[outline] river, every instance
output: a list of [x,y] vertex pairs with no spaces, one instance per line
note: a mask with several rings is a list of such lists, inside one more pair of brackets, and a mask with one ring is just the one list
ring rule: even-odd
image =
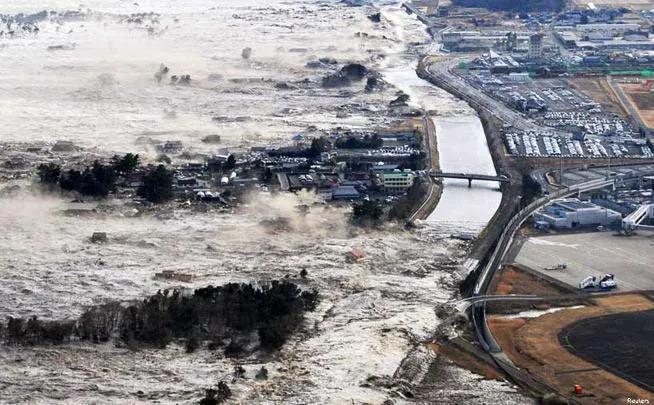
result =
[[[416,56],[406,52],[400,52],[390,57],[383,72],[386,80],[410,95],[412,102],[427,111],[430,119],[434,121],[436,129],[440,169],[445,172],[469,173],[491,175],[497,175],[495,170],[481,122],[474,110],[465,103],[417,76],[415,69],[417,63]],[[439,205],[425,221],[442,233],[479,233],[486,225],[498,209],[501,199],[498,183],[474,182],[469,189],[467,180],[446,179]],[[395,26],[396,32],[408,42],[425,41],[426,33],[423,25],[417,19],[394,7],[385,7],[384,14]],[[433,45],[417,50],[424,52],[436,52],[438,45]]]

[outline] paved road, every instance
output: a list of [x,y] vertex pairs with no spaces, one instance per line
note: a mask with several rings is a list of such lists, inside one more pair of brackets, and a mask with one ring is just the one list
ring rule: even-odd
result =
[[[654,258],[651,233],[643,232],[632,237],[616,236],[611,232],[590,232],[592,233],[551,235],[529,238],[520,251],[516,259],[517,262],[558,280],[575,288],[581,280],[590,275],[601,276],[607,273],[615,274],[618,285],[618,291],[636,291],[644,289],[654,289],[654,277],[652,277],[652,265]],[[568,267],[563,270],[543,270],[564,262]]]
[[558,133],[555,129],[539,125],[529,118],[507,106],[503,103],[489,96],[480,90],[472,86],[459,76],[451,71],[462,62],[468,59],[464,57],[457,57],[440,62],[430,63],[426,66],[426,70],[430,74],[446,88],[449,87],[453,88],[454,92],[466,101],[472,104],[475,104],[488,111],[506,124],[510,125],[519,130],[525,131]]

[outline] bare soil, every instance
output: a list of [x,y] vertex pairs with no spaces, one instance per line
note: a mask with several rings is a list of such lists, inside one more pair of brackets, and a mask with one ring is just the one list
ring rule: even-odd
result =
[[[639,294],[600,297],[592,301],[595,305],[580,308],[563,310],[531,319],[505,319],[494,316],[489,318],[489,325],[497,341],[509,357],[515,364],[556,389],[561,393],[570,395],[575,384],[581,384],[585,390],[585,394],[575,399],[583,404],[606,404],[627,403],[627,398],[637,398],[654,400],[653,394],[573,354],[560,345],[558,336],[563,329],[581,320],[605,315],[654,309],[654,303],[649,299]],[[603,347],[608,347],[613,343],[605,339]],[[603,336],[599,334],[596,339],[602,340]]]
[[598,7],[610,7],[614,8],[621,7],[625,7],[634,10],[645,10],[650,9],[654,7],[654,0],[573,0],[574,5],[581,7],[586,7],[589,3],[593,3]]
[[628,117],[628,114],[620,108],[620,103],[615,99],[613,94],[609,89],[608,84],[605,78],[581,78],[568,79],[567,83],[580,92],[601,105],[603,110],[609,113],[620,115],[624,117]]
[[[490,294],[495,295],[522,294],[545,296],[556,296],[568,292],[563,289],[545,280],[523,271],[514,265],[505,265],[497,274],[493,280],[490,289]],[[487,307],[488,313],[515,313],[526,310],[536,309],[543,310],[551,307],[551,303],[536,301],[507,301],[503,302],[488,302]],[[577,304],[576,300],[560,301],[555,304],[558,306],[565,306]]]
[[640,84],[636,84],[620,83],[619,86],[637,111],[640,117],[648,127],[653,128],[654,126],[654,92],[647,91],[643,91]]

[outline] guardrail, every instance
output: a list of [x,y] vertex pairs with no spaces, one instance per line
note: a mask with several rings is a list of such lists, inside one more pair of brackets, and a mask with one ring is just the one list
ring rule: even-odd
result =
[[[538,209],[551,201],[573,195],[577,193],[607,186],[613,183],[615,179],[606,180],[604,179],[599,179],[576,185],[559,190],[554,193],[541,198],[531,203],[516,214],[511,219],[507,224],[499,239],[493,252],[486,265],[483,269],[473,291],[473,296],[477,296],[485,294],[494,275],[512,243],[515,233],[522,224]],[[478,341],[485,351],[492,353],[501,353],[501,349],[495,340],[487,324],[485,315],[486,309],[486,302],[474,304],[471,311],[473,325],[475,326],[475,333]]]

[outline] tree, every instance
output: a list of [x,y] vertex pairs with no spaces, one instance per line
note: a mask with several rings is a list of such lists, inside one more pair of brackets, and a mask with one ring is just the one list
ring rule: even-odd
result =
[[123,176],[127,176],[133,172],[139,164],[139,155],[137,154],[128,153],[122,157],[115,155],[112,159],[112,163],[113,167],[118,174]]
[[60,187],[64,190],[70,191],[81,190],[82,178],[82,174],[79,170],[70,169],[65,175],[61,176],[59,181]]
[[374,201],[364,201],[361,203],[355,204],[353,207],[352,218],[352,222],[357,225],[366,226],[373,226],[378,225],[384,213],[382,206],[378,202]]
[[268,370],[264,367],[266,366],[262,366],[260,370],[256,373],[255,378],[255,379],[260,380],[267,380],[268,378]]
[[116,172],[113,166],[101,164],[96,160],[90,170],[94,183],[93,189],[87,194],[105,197],[115,188]]
[[173,175],[172,171],[167,170],[164,165],[159,165],[154,169],[152,170],[143,177],[143,185],[138,190],[138,195],[145,198],[149,201],[155,203],[160,203],[168,200],[172,197]]
[[318,157],[322,153],[327,151],[330,145],[329,141],[325,137],[313,138],[309,151],[310,157]]
[[217,389],[205,389],[205,398],[199,401],[199,405],[217,405],[223,403],[232,396],[231,390],[225,382],[221,381],[218,384]]
[[233,170],[236,166],[236,159],[234,155],[232,154],[231,153],[228,157],[228,158],[223,167],[224,167],[225,170]]
[[59,181],[61,174],[61,167],[53,163],[47,164],[40,164],[37,170],[40,182],[46,185],[51,186],[56,185]]

